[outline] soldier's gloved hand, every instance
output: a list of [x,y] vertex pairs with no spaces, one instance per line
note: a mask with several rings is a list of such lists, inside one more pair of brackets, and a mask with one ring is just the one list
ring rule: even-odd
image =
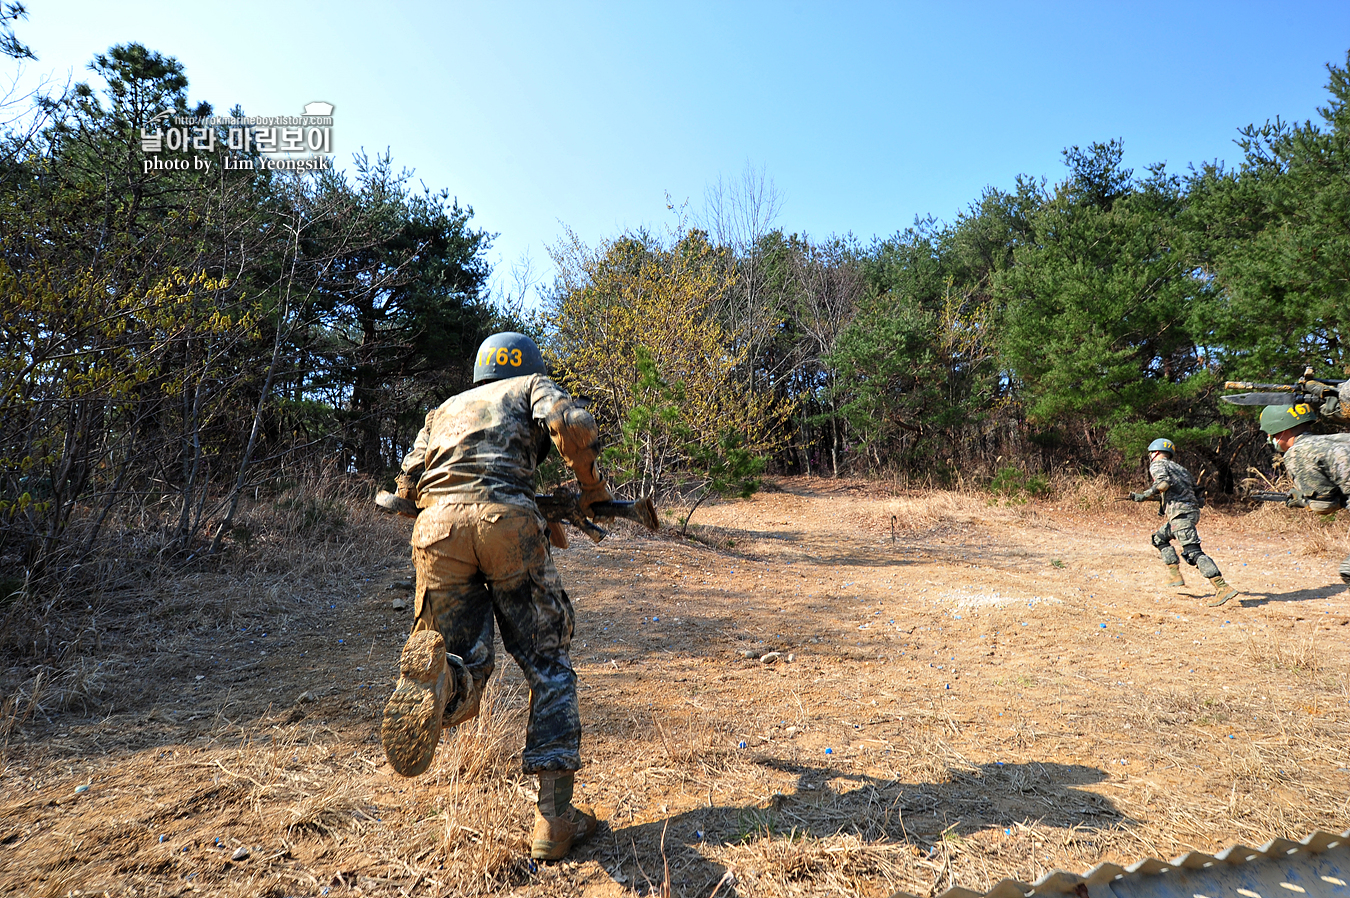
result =
[[1302,495],[1297,492],[1291,492],[1290,496],[1284,501],[1287,508],[1303,508],[1307,507],[1307,501]]
[[415,503],[418,499],[417,480],[406,473],[401,473],[396,478],[396,495]]
[[1304,392],[1313,397],[1320,399],[1324,398],[1327,393],[1335,393],[1338,388],[1313,380],[1303,381],[1301,385]]
[[613,497],[606,482],[602,481],[590,486],[582,487],[578,503],[583,515],[591,518],[590,506],[596,502],[613,501]]
[[1141,502],[1146,501],[1149,497],[1142,493],[1132,492],[1128,495],[1130,499],[1135,502]]

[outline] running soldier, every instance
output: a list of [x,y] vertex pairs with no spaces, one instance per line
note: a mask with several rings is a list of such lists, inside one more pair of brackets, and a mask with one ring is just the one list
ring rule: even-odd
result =
[[1174,539],[1181,548],[1181,557],[1208,579],[1215,589],[1215,597],[1207,604],[1219,607],[1239,594],[1227,584],[1212,559],[1203,552],[1196,528],[1203,502],[1198,496],[1193,478],[1185,468],[1172,460],[1176,445],[1169,439],[1161,438],[1153,441],[1148,447],[1150,462],[1149,470],[1153,481],[1149,489],[1141,493],[1131,493],[1129,497],[1138,503],[1160,496],[1160,514],[1167,520],[1152,536],[1152,544],[1158,549],[1171,576],[1167,585],[1174,587],[1184,586],[1185,582],[1180,569],[1177,551],[1171,544]]
[[[1350,492],[1350,434],[1342,433],[1319,435],[1306,433],[1319,416],[1308,404],[1300,403],[1290,406],[1269,406],[1262,410],[1259,427],[1267,434],[1272,447],[1283,454],[1283,463],[1294,482],[1294,489],[1286,503],[1290,507],[1305,507],[1319,514],[1331,514],[1345,505]],[[1343,582],[1350,583],[1350,556],[1341,563],[1338,573]]]
[[400,658],[400,678],[384,710],[381,738],[390,765],[402,776],[417,776],[431,765],[442,730],[476,716],[484,686],[494,668],[494,616],[505,647],[521,668],[530,686],[530,706],[523,760],[524,772],[539,775],[539,789],[531,857],[556,861],[595,831],[598,821],[588,808],[573,807],[574,771],[580,768],[580,725],[575,676],[569,654],[575,614],[551,557],[549,544],[566,545],[560,526],[546,523],[535,504],[534,471],[554,445],[581,485],[581,510],[613,498],[597,467],[598,437],[595,419],[551,380],[537,345],[525,335],[509,332],[493,335],[481,344],[472,374],[475,387],[452,398],[430,413],[402,467],[398,493],[421,507],[411,539],[417,576],[414,627]]

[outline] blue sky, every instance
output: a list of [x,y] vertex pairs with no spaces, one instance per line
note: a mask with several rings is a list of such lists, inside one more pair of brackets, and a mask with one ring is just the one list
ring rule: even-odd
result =
[[235,1],[217,4],[32,1],[16,32],[40,57],[23,75],[88,80],[88,60],[114,43],[137,41],[184,62],[193,101],[209,100],[221,113],[237,103],[253,116],[295,114],[311,99],[333,102],[339,165],[356,149],[386,150],[431,188],[446,188],[474,209],[476,226],[499,234],[490,255],[500,278],[527,252],[545,278],[552,272],[546,249],[569,227],[591,245],[631,227],[673,224],[665,196],[700,212],[708,185],[761,168],[783,198],[779,226],[818,238],[850,232],[864,239],[890,235],[924,214],[950,221],[988,186],[1011,187],[1018,173],[1061,178],[1063,147],[1123,138],[1126,164],[1138,170],[1160,160],[1177,172],[1206,160],[1237,161],[1236,129],[1275,117],[1303,121],[1326,101],[1326,63],[1344,65],[1350,44],[1350,2],[999,3],[647,2],[316,3]]

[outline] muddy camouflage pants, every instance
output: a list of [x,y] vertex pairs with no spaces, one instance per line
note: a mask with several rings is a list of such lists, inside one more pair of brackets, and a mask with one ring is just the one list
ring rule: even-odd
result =
[[524,772],[577,770],[580,766],[580,729],[575,676],[569,655],[575,616],[549,552],[544,522],[534,509],[514,505],[441,503],[419,514],[412,541],[417,577],[415,630],[436,628],[442,635],[452,664],[460,659],[472,677],[473,691],[470,696],[457,696],[446,712],[447,722],[476,710],[483,689],[494,668],[494,616],[505,647],[522,669],[530,688],[530,709],[523,759]]
[[1210,579],[1221,576],[1220,571],[1212,560],[1202,550],[1196,527],[1199,516],[1199,510],[1176,515],[1152,534],[1152,543],[1159,551],[1165,564],[1174,565],[1179,563],[1178,554],[1171,544],[1174,539],[1181,548],[1181,557],[1189,564],[1197,568],[1203,576]]

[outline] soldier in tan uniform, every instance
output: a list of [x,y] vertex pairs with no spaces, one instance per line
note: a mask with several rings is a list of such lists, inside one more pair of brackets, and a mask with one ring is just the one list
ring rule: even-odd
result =
[[534,470],[553,445],[578,478],[581,510],[612,497],[597,468],[598,437],[595,419],[550,379],[536,343],[520,333],[498,333],[482,343],[474,366],[474,386],[431,411],[402,467],[398,494],[420,506],[411,541],[417,576],[414,630],[400,658],[400,678],[385,708],[381,734],[387,758],[398,773],[414,777],[431,766],[442,729],[473,717],[493,667],[494,617],[505,647],[523,670],[530,687],[530,709],[523,759],[524,771],[539,775],[539,795],[532,846],[533,858],[558,859],[596,830],[595,815],[571,804],[575,772],[580,766],[580,729],[575,676],[569,656],[575,614],[550,555],[549,538],[565,546],[560,526],[546,523],[535,504]]
[[[1286,503],[1290,507],[1305,507],[1319,514],[1333,514],[1345,505],[1350,497],[1350,434],[1341,433],[1322,435],[1306,433],[1318,418],[1318,412],[1305,402],[1286,406],[1267,406],[1260,415],[1260,428],[1266,433],[1273,448],[1282,453],[1284,467],[1293,480],[1295,487]],[[1340,564],[1338,573],[1343,582],[1350,583],[1350,556]]]

